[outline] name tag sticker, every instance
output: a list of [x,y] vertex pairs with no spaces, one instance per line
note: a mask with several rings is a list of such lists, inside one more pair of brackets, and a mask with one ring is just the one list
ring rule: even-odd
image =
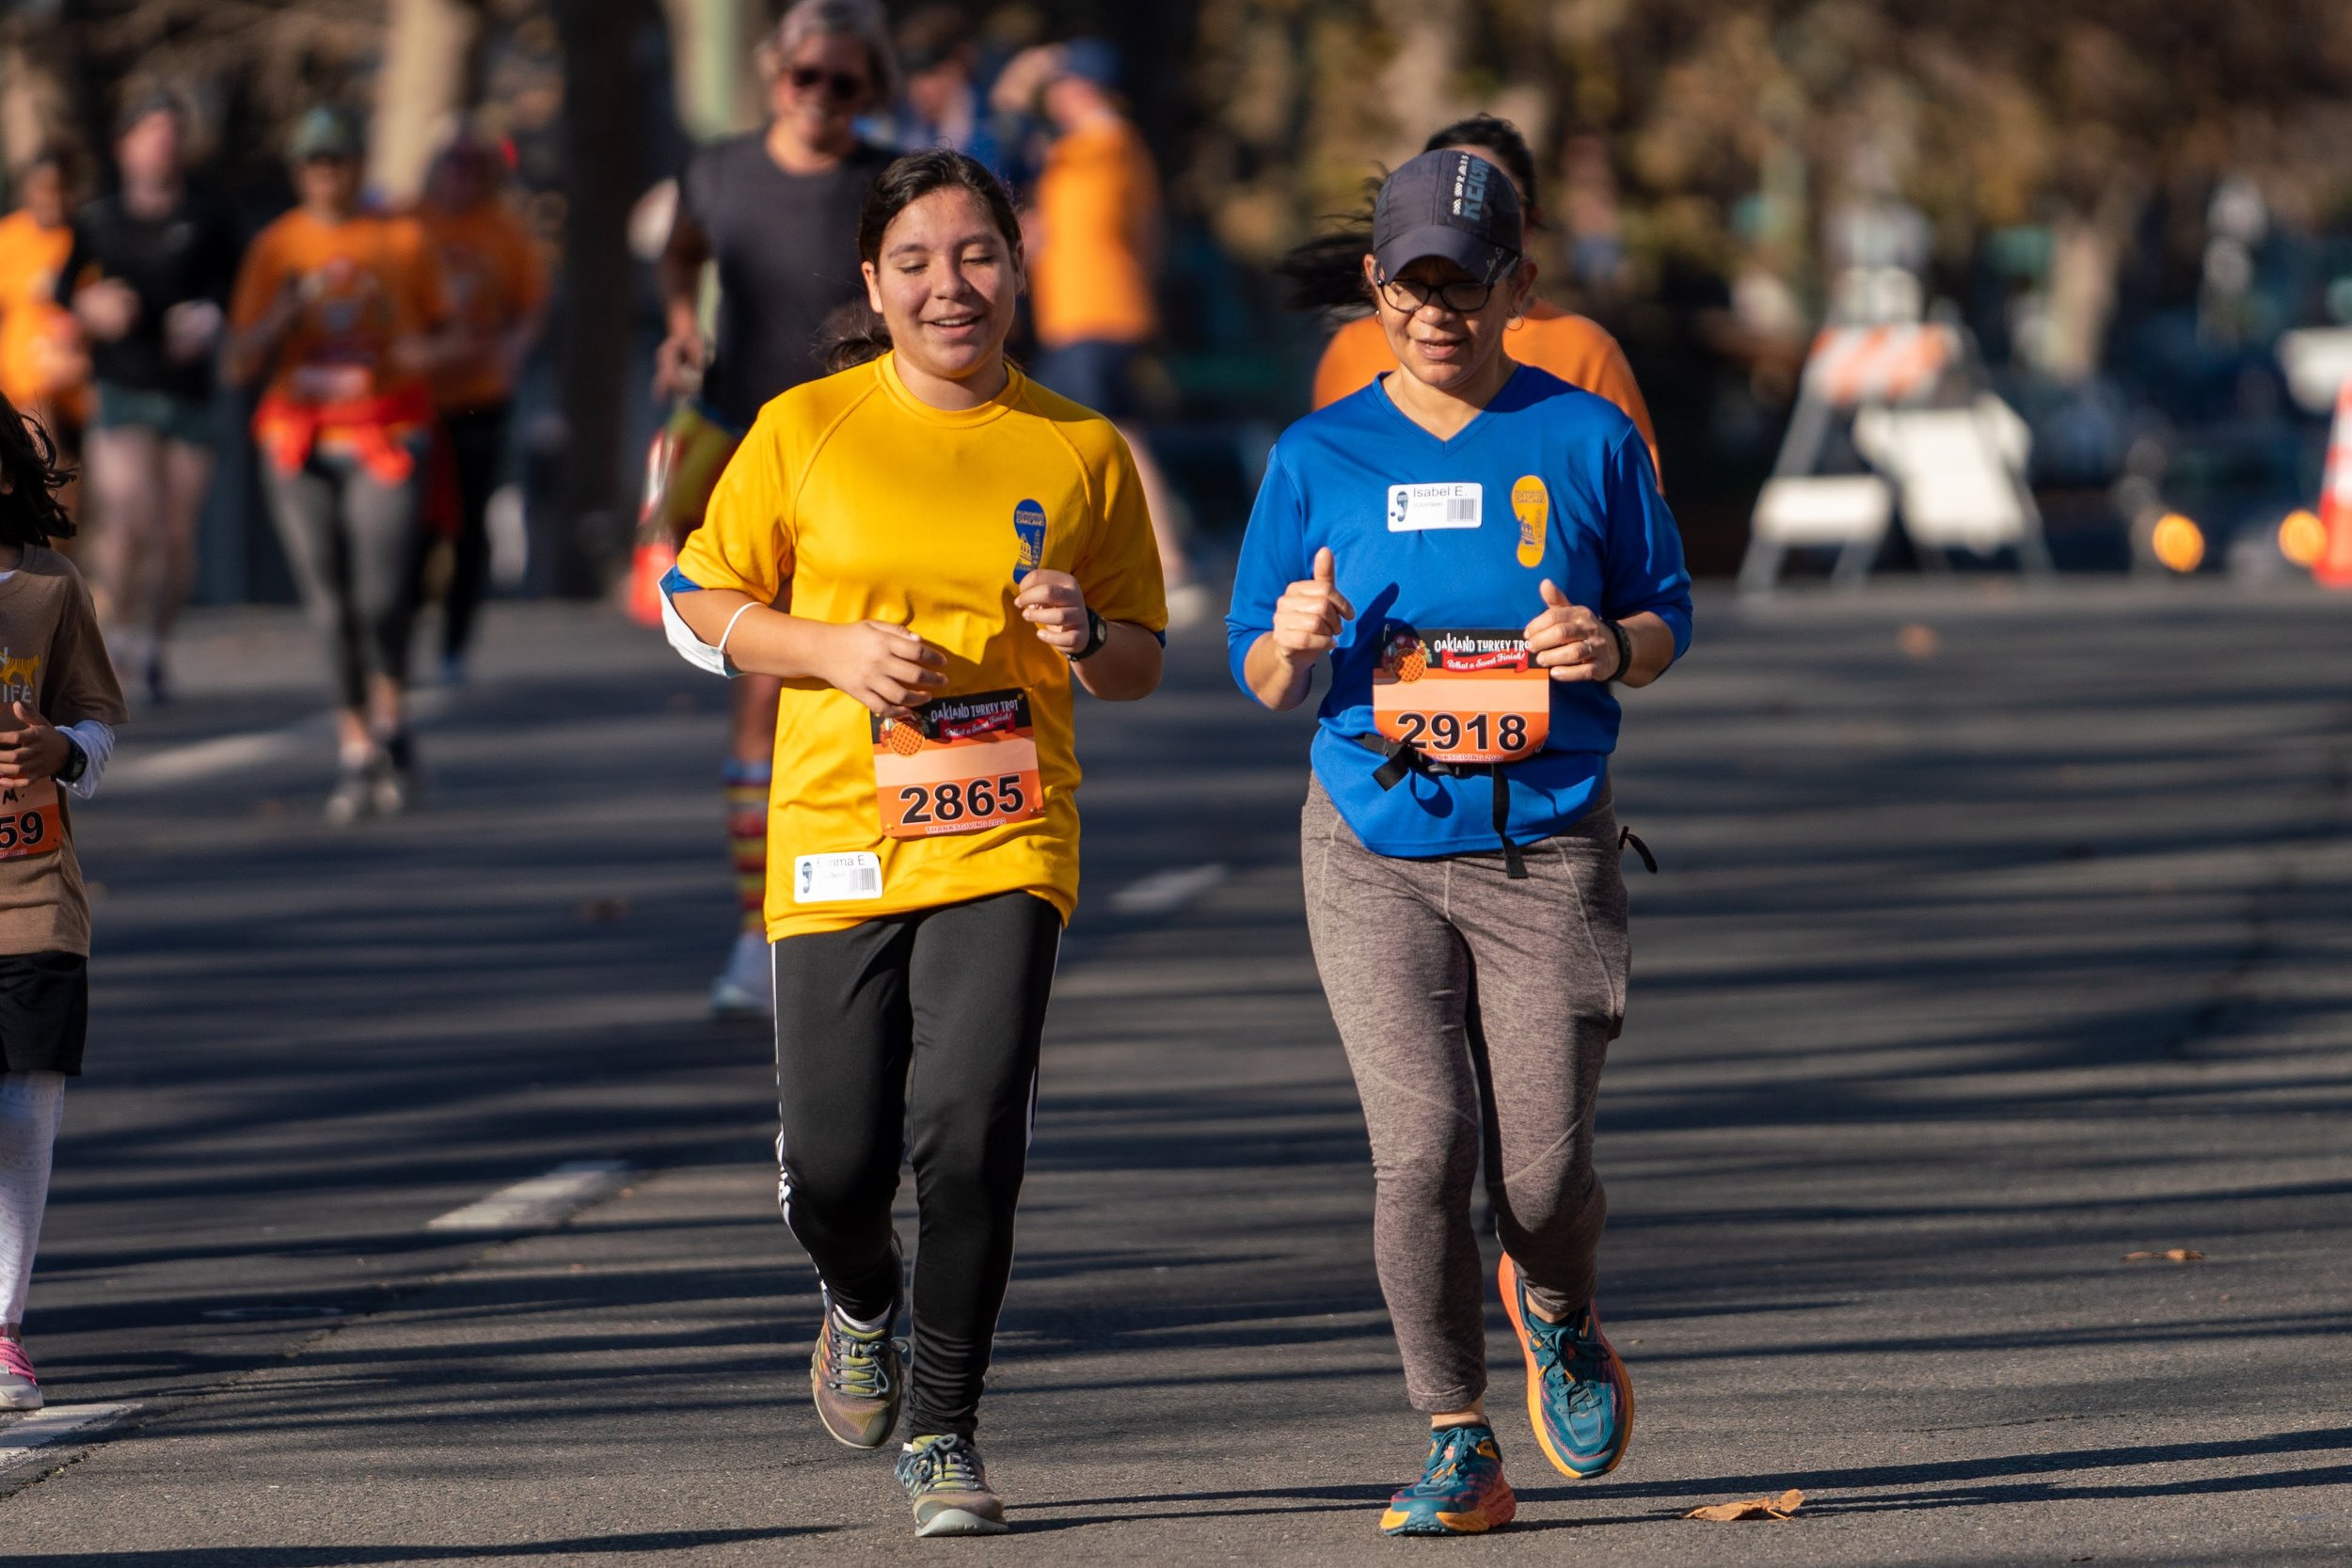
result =
[[1388,490],[1388,530],[1394,532],[1452,529],[1475,529],[1482,525],[1483,486],[1474,481],[1392,485]]
[[883,888],[879,857],[869,850],[800,856],[796,858],[793,883],[795,904],[880,899]]

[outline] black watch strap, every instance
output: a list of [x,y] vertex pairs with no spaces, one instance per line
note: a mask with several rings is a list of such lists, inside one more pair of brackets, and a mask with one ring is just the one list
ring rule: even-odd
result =
[[1107,641],[1108,623],[1090,607],[1088,611],[1089,623],[1089,640],[1083,648],[1067,656],[1072,663],[1081,662],[1099,652]]
[[1612,681],[1622,680],[1629,670],[1632,660],[1632,650],[1629,635],[1619,621],[1605,620],[1601,623],[1607,629],[1615,642],[1619,658],[1617,669],[1611,677]]
[[55,775],[57,782],[69,784],[78,782],[86,773],[88,766],[88,756],[77,740],[72,736],[60,733],[69,749],[69,756]]

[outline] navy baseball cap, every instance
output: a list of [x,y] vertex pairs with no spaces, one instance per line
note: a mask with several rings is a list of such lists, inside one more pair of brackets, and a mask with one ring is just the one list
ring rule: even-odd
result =
[[1393,277],[1417,260],[1434,255],[1455,262],[1477,280],[1490,285],[1502,279],[1521,255],[1523,220],[1518,196],[1502,169],[1484,158],[1449,149],[1417,155],[1391,173],[1379,190],[1374,220],[1373,252],[1382,277]]

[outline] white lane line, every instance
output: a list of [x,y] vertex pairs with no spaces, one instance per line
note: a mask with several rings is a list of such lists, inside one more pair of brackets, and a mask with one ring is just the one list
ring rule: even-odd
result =
[[444,1231],[490,1232],[543,1228],[557,1225],[576,1212],[621,1188],[630,1168],[619,1161],[580,1161],[566,1163],[547,1173],[509,1186],[429,1221],[428,1229]]
[[1112,894],[1109,902],[1115,911],[1126,914],[1163,914],[1174,911],[1210,891],[1228,878],[1232,870],[1225,863],[1213,863],[1155,873]]
[[[326,756],[322,744],[334,734],[333,715],[320,714],[274,729],[226,735],[148,752],[131,751],[109,765],[101,787],[101,799],[121,793],[182,786],[194,782],[236,773],[248,773],[312,755]],[[409,706],[412,721],[420,723],[440,717],[449,707],[448,692],[437,689],[413,694]]]
[[87,1441],[57,1447],[76,1433],[88,1433],[93,1441],[99,1433],[93,1430],[111,1425],[138,1408],[134,1402],[52,1406],[0,1427],[0,1476],[39,1460],[43,1465],[61,1463],[71,1454],[89,1446]]

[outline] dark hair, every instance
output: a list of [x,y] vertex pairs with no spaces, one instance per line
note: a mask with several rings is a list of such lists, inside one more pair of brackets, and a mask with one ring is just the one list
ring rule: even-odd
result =
[[[989,168],[964,153],[935,148],[898,158],[879,173],[861,210],[856,245],[862,262],[878,265],[884,233],[900,213],[919,199],[941,190],[962,190],[979,198],[1016,259],[1022,254],[1021,230],[1012,200]],[[818,360],[834,374],[880,356],[893,346],[885,323],[866,304],[855,303],[834,309],[820,330],[817,349]]]
[[1537,182],[1533,153],[1524,136],[1511,121],[1482,112],[1441,128],[1428,138],[1422,150],[1426,152],[1454,148],[1473,148],[1494,154],[1494,160],[1505,169],[1521,194],[1523,209],[1537,205]]
[[[1358,212],[1336,218],[1338,226],[1299,245],[1276,263],[1275,270],[1285,281],[1285,302],[1295,310],[1359,311],[1369,308],[1370,298],[1361,272],[1361,258],[1372,250],[1372,209],[1384,180],[1367,181],[1365,205]],[[1522,194],[1524,206],[1532,208],[1537,196],[1534,157],[1524,135],[1509,120],[1483,112],[1447,125],[1430,135],[1422,150],[1424,153],[1454,148],[1473,148],[1493,155]],[[1539,228],[1531,213],[1526,225]]]
[[0,397],[0,476],[5,476],[8,489],[0,495],[0,545],[25,546],[45,544],[49,539],[73,536],[77,529],[58,500],[56,493],[73,477],[63,465],[55,440],[40,421],[22,414],[4,397]]
[[144,120],[155,114],[167,114],[175,119],[183,134],[189,129],[191,118],[187,105],[177,94],[167,89],[160,88],[146,91],[126,100],[115,121],[114,132],[118,140],[126,135]]

